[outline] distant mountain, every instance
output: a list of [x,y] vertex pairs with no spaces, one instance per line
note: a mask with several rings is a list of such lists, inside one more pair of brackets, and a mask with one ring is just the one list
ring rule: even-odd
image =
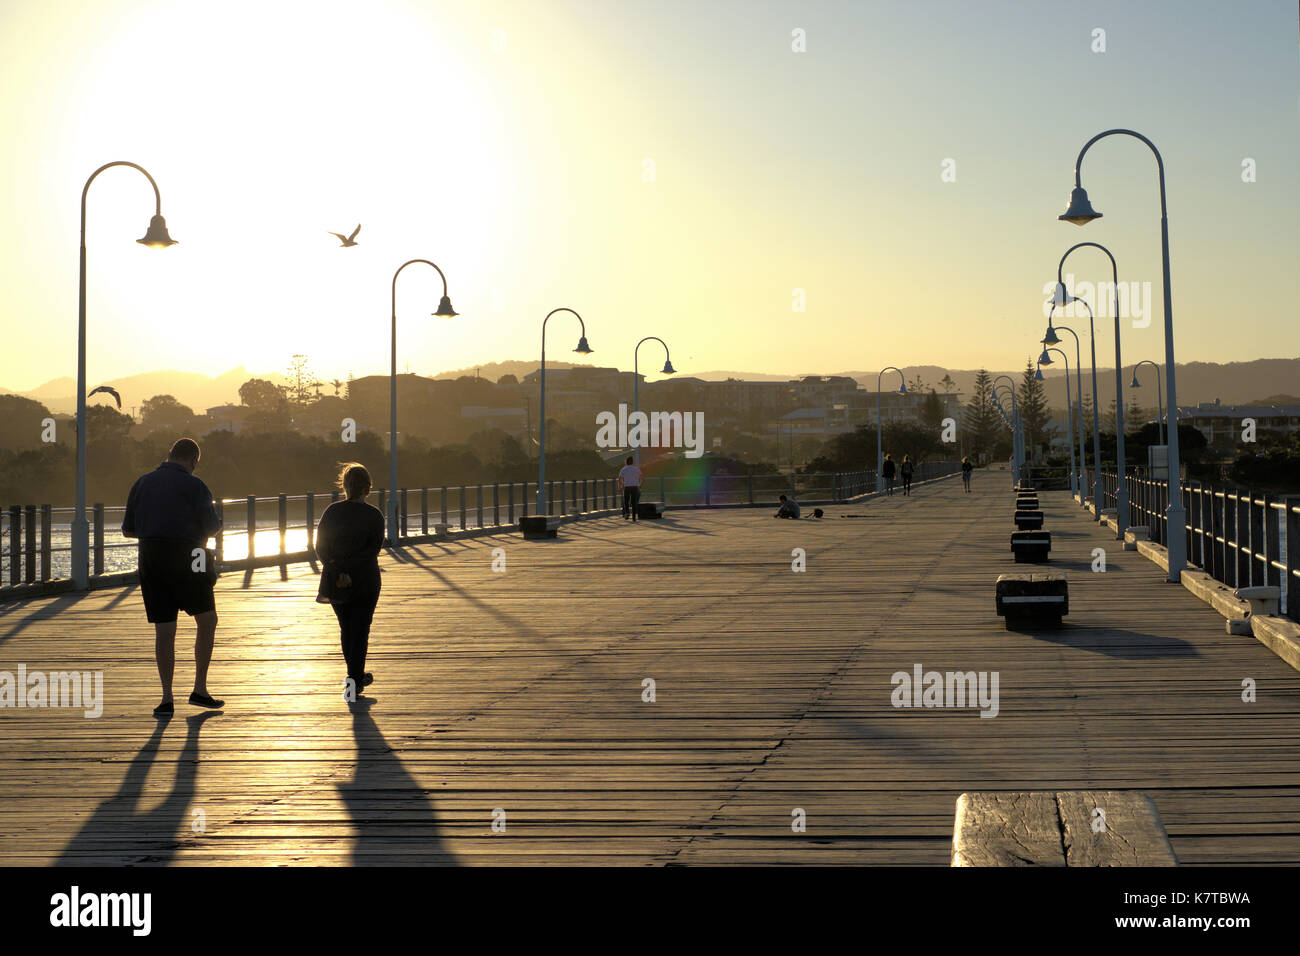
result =
[[[215,377],[201,374],[168,370],[149,372],[106,381],[94,380],[88,382],[88,390],[104,383],[116,388],[121,395],[124,411],[141,406],[145,400],[159,394],[170,394],[199,413],[212,406],[239,402],[238,389],[245,382],[254,377],[267,379],[279,384],[286,381],[281,373],[255,374],[242,366]],[[59,377],[29,391],[16,393],[41,402],[54,413],[67,414],[74,412],[76,407],[76,383],[73,377]],[[100,395],[93,402],[104,401]],[[323,390],[323,394],[330,394],[330,390]]]
[[[1228,363],[1195,362],[1177,366],[1178,404],[1186,406],[1218,399],[1225,404],[1269,403],[1279,404],[1300,394],[1300,357]],[[199,413],[211,406],[238,402],[238,387],[253,376],[284,385],[286,378],[280,373],[252,373],[242,366],[215,377],[179,371],[156,371],[105,381],[91,380],[89,388],[108,383],[121,393],[125,410],[140,406],[144,400],[158,394],[170,394]],[[924,365],[902,367],[903,376],[910,384],[918,374],[927,388],[944,391],[938,383],[947,373],[964,399],[972,392],[977,370]],[[75,411],[75,380],[62,376],[30,391],[15,393],[41,402],[58,414]],[[532,359],[497,362],[436,374],[437,380],[477,375],[494,382],[507,373],[520,379],[536,370],[539,362]],[[734,378],[750,381],[786,381],[817,373],[779,374],[724,370],[695,371],[684,368],[678,377],[718,381]],[[1131,390],[1132,367],[1127,365],[1122,383],[1126,404],[1136,399],[1144,409],[1156,406],[1155,376],[1149,365],[1138,374],[1143,388]],[[1065,388],[1059,364],[1043,369],[1048,398],[1053,407],[1064,408]],[[1114,397],[1114,374],[1110,368],[1099,368],[1098,375],[1103,411]],[[874,392],[879,371],[856,370],[825,373],[850,377]],[[548,368],[594,367],[592,363],[574,363],[548,359]],[[1008,374],[1018,383],[1024,370],[989,370],[992,375]],[[892,372],[881,382],[884,388],[896,387],[897,376]],[[1090,371],[1083,369],[1085,389],[1090,390]],[[332,386],[323,386],[321,394],[333,394]],[[0,387],[0,393],[14,393]]]

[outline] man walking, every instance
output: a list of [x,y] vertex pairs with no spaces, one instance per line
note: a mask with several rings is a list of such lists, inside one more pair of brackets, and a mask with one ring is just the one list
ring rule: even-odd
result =
[[640,487],[643,479],[642,472],[634,463],[634,456],[628,456],[624,467],[619,471],[618,484],[623,496],[623,517],[626,521],[630,517],[634,522],[639,520],[638,509],[640,494]]
[[885,493],[892,496],[895,481],[896,467],[891,454],[886,454],[883,462],[882,473],[885,484]]
[[174,641],[179,611],[183,610],[196,620],[194,689],[188,701],[197,706],[219,709],[225,703],[210,696],[205,680],[212,655],[217,621],[213,590],[216,573],[205,543],[221,526],[211,493],[203,481],[192,474],[200,459],[199,445],[190,438],[181,438],[172,445],[167,460],[135,482],[129,494],[121,531],[124,536],[138,539],[138,563],[141,591],[148,621],[155,625],[155,652],[163,699],[153,712],[156,717],[169,717],[174,711],[172,684],[175,662]]

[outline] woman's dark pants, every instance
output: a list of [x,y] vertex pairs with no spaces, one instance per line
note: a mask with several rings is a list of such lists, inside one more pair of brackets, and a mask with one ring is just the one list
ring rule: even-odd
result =
[[357,598],[341,603],[331,604],[340,626],[342,652],[347,665],[347,675],[355,681],[359,691],[365,670],[369,633],[378,598],[377,594],[372,597]]

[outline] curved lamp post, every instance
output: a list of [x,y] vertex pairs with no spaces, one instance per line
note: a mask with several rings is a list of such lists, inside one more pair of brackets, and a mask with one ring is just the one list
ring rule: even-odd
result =
[[75,510],[71,528],[71,571],[75,590],[86,590],[89,582],[89,523],[86,517],[86,267],[87,260],[86,235],[87,196],[90,186],[99,174],[112,167],[125,166],[137,170],[147,178],[155,194],[155,210],[145,235],[136,242],[160,250],[176,243],[169,235],[161,209],[160,193],[155,180],[141,165],[125,161],[114,161],[100,167],[91,174],[84,186],[81,199],[80,232],[77,400],[77,462],[75,488]]
[[1065,382],[1067,394],[1067,443],[1070,447],[1071,467],[1071,489],[1073,494],[1077,494],[1079,487],[1079,477],[1075,463],[1071,401],[1069,378],[1069,371],[1068,356],[1062,349],[1045,347],[1038,360],[1038,367],[1035,374],[1037,380],[1042,381],[1041,365],[1053,363],[1049,353],[1054,351],[1061,355],[1065,363]]
[[400,531],[398,511],[397,391],[396,308],[396,290],[397,278],[406,267],[419,263],[432,267],[442,279],[443,292],[435,317],[449,318],[457,315],[452,306],[447,293],[447,282],[442,270],[433,262],[423,259],[414,259],[406,262],[395,271],[392,281],[390,404],[390,441],[389,492],[387,506],[387,520],[389,543],[395,547],[399,540]]
[[550,317],[559,312],[569,312],[579,320],[581,330],[579,342],[573,351],[582,354],[589,354],[593,351],[589,347],[585,334],[585,323],[582,318],[575,310],[562,306],[549,312],[543,321],[542,330],[542,344],[540,374],[539,456],[539,473],[536,500],[537,515],[546,515],[548,505],[545,480],[546,427],[545,404],[545,345],[546,327]]
[[[1006,411],[1001,402],[1001,398],[995,386],[990,393],[991,398],[1003,422],[1011,433],[1013,448],[1012,462],[1013,474],[1013,488],[1018,484],[1019,466],[1019,451],[1018,413],[1013,409],[1013,416],[1008,418]],[[1013,391],[1012,400],[1014,406],[1015,398]]]
[[1163,404],[1160,390],[1161,376],[1159,365],[1150,360],[1143,360],[1135,364],[1130,388],[1136,389],[1142,387],[1137,377],[1137,369],[1143,365],[1150,365],[1155,371],[1157,378],[1158,422],[1159,429],[1158,434],[1161,438],[1162,442],[1167,441],[1167,427],[1164,419]]
[[1013,466],[1013,484],[1018,487],[1021,467],[1024,457],[1023,428],[1018,409],[1018,404],[1014,382],[1009,375],[1003,374],[993,378],[994,395],[996,392],[996,387],[999,380],[1006,379],[1008,383],[1007,387],[1010,394],[1012,409]]
[[1169,246],[1164,166],[1162,156],[1151,141],[1136,131],[1125,129],[1110,129],[1093,136],[1081,149],[1076,159],[1075,182],[1068,209],[1058,219],[1082,226],[1101,216],[1092,207],[1081,183],[1081,164],[1088,149],[1099,140],[1110,135],[1124,134],[1140,140],[1152,151],[1157,164],[1161,217],[1161,236],[1166,382],[1168,418],[1167,437],[1168,478],[1168,505],[1166,511],[1166,542],[1168,558],[1168,581],[1178,583],[1186,563],[1186,516],[1182,501],[1177,416]]
[[[1093,406],[1093,445],[1094,461],[1092,494],[1095,516],[1100,521],[1101,504],[1103,499],[1103,482],[1101,474],[1100,425],[1098,404],[1099,400],[1097,380],[1095,349],[1095,332],[1093,312],[1088,302],[1081,298],[1065,293],[1066,302],[1079,302],[1087,309],[1089,317]],[[1054,296],[1049,314],[1049,328],[1051,324],[1051,317],[1057,307],[1066,304],[1057,302]],[[1064,286],[1059,286],[1057,292],[1061,291]]]
[[[661,374],[675,374],[676,370],[672,366],[667,345],[659,338],[655,336],[647,336],[638,342],[634,350],[634,413],[639,410],[639,349],[641,344],[649,340],[659,341],[665,348],[666,360]],[[634,462],[639,468],[639,444],[634,449]]]
[[1105,253],[1112,265],[1113,302],[1114,308],[1116,415],[1117,498],[1116,511],[1118,537],[1122,537],[1128,525],[1129,505],[1126,476],[1126,458],[1125,454],[1121,346],[1117,268],[1115,259],[1107,248],[1095,242],[1083,242],[1074,245],[1064,253],[1058,264],[1058,280],[1052,302],[1068,302],[1070,298],[1062,279],[1063,266],[1067,257],[1078,248],[1093,247]]
[[[1049,316],[1049,324],[1045,335],[1041,342],[1045,347],[1059,344],[1063,341],[1055,334],[1058,330],[1070,332],[1076,343],[1076,363],[1075,367],[1076,377],[1078,412],[1076,424],[1078,443],[1079,476],[1078,499],[1081,506],[1084,500],[1084,490],[1087,486],[1087,474],[1083,427],[1081,363],[1079,335],[1071,328],[1063,325],[1053,327]],[[1039,361],[1043,364],[1051,364],[1046,347]],[[1068,360],[1067,362],[1067,393],[1068,391]],[[1048,356],[1045,361],[1042,356]]]
[[900,395],[907,395],[906,383],[902,372],[897,367],[889,366],[881,370],[878,375],[877,400],[877,452],[876,475],[876,490],[879,494],[883,488],[882,472],[883,468],[883,434],[881,404],[880,398],[881,394],[881,382],[884,373],[891,370],[898,372],[900,379],[900,386],[896,393]]

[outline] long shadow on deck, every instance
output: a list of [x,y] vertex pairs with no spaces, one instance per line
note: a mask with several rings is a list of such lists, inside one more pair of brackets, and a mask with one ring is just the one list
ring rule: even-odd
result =
[[207,720],[221,715],[221,711],[206,711],[186,718],[187,729],[185,742],[176,762],[176,773],[169,793],[156,808],[141,813],[137,810],[143,796],[146,779],[158,753],[169,720],[159,720],[151,736],[131,762],[117,793],[102,803],[64,848],[54,866],[98,864],[123,865],[123,862],[167,865],[173,860],[180,845],[180,831],[187,821],[187,811],[194,794],[199,762],[199,731]]
[[351,858],[354,865],[457,865],[457,860],[440,838],[434,807],[427,793],[407,771],[371,717],[372,698],[360,697],[350,707],[357,754],[354,779],[337,787],[352,819],[357,835]]
[[1007,629],[1049,643],[1053,643],[1118,659],[1137,660],[1150,660],[1174,657],[1189,658],[1201,656],[1195,646],[1183,639],[1150,634],[1123,629],[1094,626],[1075,626],[1066,622],[1059,628],[1032,628],[1020,627]]

